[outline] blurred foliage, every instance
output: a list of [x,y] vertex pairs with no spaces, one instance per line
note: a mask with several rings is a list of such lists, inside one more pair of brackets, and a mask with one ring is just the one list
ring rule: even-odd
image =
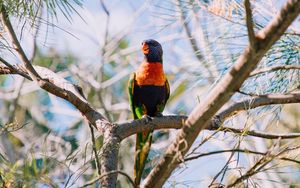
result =
[[[108,114],[112,122],[125,121],[132,118],[127,99],[127,81],[130,73],[139,66],[142,59],[139,49],[140,43],[136,41],[141,32],[162,42],[164,49],[164,64],[171,87],[172,92],[164,114],[187,114],[200,102],[204,100],[208,92],[230,68],[242,52],[248,41],[247,32],[245,25],[243,2],[234,0],[168,1],[154,1],[147,5],[147,11],[140,11],[149,15],[135,16],[138,21],[116,34],[114,25],[110,26],[106,43],[100,44],[97,56],[89,63],[82,63],[84,52],[75,54],[58,51],[56,46],[38,45],[32,64],[47,67],[70,82],[81,86],[90,104],[103,114]],[[69,103],[37,88],[35,84],[17,76],[0,75],[0,125],[0,187],[77,187],[97,177],[97,172],[93,154],[90,132],[80,113]],[[299,105],[291,106],[274,105],[248,111],[225,122],[226,126],[273,132],[299,132]],[[34,27],[40,10],[48,13],[42,16],[40,20],[52,18],[60,19],[60,11],[70,22],[77,7],[82,6],[83,1],[47,0],[38,1],[10,0],[6,1],[0,0],[0,5],[4,4],[13,18],[29,25],[29,29],[16,27],[17,35]],[[299,70],[281,70],[255,76],[246,80],[241,90],[250,94],[266,94],[276,92],[288,92],[299,86]],[[220,149],[241,146],[259,150],[270,147],[275,141],[263,141],[242,135],[230,133],[217,133],[206,143],[200,144],[211,132],[203,132],[195,144],[195,154]],[[268,52],[257,69],[278,65],[299,65],[299,37],[291,28]],[[172,175],[173,180],[167,183],[170,187],[183,185],[192,187],[194,180],[179,182],[183,179],[176,176],[184,176],[185,170],[188,178],[195,174],[188,170],[190,168],[205,175],[197,177],[200,182],[207,176],[214,177],[220,167],[204,167],[208,164],[214,165],[216,161],[212,161],[207,157],[202,166],[186,164]],[[145,174],[149,173],[176,134],[176,130],[160,130],[155,132],[153,144]],[[238,176],[234,172],[243,173],[257,158],[244,154],[234,154],[232,165],[223,172],[223,177],[218,179],[222,183]],[[130,137],[121,143],[119,155],[119,169],[131,175],[133,170],[134,138]],[[255,30],[261,29],[271,20],[273,13],[264,1],[252,2],[255,4],[254,19]],[[287,184],[300,178],[281,173],[276,173],[278,179]],[[194,50],[183,28],[185,22],[197,44],[199,49]],[[130,187],[127,179],[119,175],[118,187]],[[96,147],[99,152],[103,144],[103,138],[96,133]],[[248,98],[249,96],[236,93],[230,102]],[[213,74],[209,75],[202,61],[207,63]],[[4,46],[10,44],[2,37],[0,43]],[[300,169],[296,166],[288,164],[282,167]],[[202,54],[205,59],[199,60],[195,54]],[[273,177],[274,173],[265,171],[266,176]],[[281,141],[282,144],[294,144],[287,141]],[[78,45],[86,44],[81,41],[77,41]],[[100,187],[99,182],[91,187]],[[221,156],[222,162],[228,159]],[[258,178],[250,181],[262,181]],[[51,25],[47,20],[44,24]],[[0,27],[0,37],[3,32]],[[273,172],[280,172],[279,168]],[[199,143],[202,147],[196,148]],[[96,36],[100,33],[92,33]],[[10,48],[4,48],[9,52]],[[144,26],[145,22],[150,25]],[[86,25],[82,26],[86,30]]]

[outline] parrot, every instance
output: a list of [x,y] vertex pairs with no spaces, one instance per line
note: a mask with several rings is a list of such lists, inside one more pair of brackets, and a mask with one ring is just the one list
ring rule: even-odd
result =
[[[151,117],[161,117],[167,101],[170,95],[170,86],[163,69],[163,51],[162,47],[160,43],[153,39],[149,39],[142,42],[141,49],[144,55],[144,59],[137,70],[131,74],[128,84],[128,89],[130,106],[133,114],[134,119],[146,118],[147,121],[151,120]],[[145,132],[137,133],[136,138],[135,163],[134,161],[134,180],[136,185],[140,185],[142,175],[146,162],[150,150],[152,139],[152,135],[153,131],[147,131]]]

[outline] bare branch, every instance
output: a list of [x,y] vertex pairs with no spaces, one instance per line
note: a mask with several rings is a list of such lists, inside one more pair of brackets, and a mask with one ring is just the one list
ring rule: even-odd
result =
[[[101,54],[101,62],[100,69],[98,73],[98,82],[102,84],[104,76],[103,70],[105,62],[105,58],[106,48],[108,42],[109,30],[110,17],[110,13],[105,4],[103,0],[100,0],[100,4],[106,15],[106,21],[104,37],[104,43],[102,47]],[[104,111],[104,113],[106,117],[110,121],[112,120],[105,103],[104,101],[103,92],[104,90],[100,88],[97,91],[97,93],[98,99]]]
[[[261,152],[245,149],[229,149],[227,150],[219,150],[210,152],[202,153],[201,154],[186,158],[185,158],[183,162],[185,162],[197,159],[203,157],[211,155],[225,153],[230,152],[239,152],[248,154],[265,155],[266,155],[267,152]],[[300,164],[300,161],[292,159],[285,157],[281,157],[283,158],[278,158],[285,161],[293,162],[299,164]]]
[[[108,121],[98,112],[91,107],[84,97],[81,88],[77,86],[72,84],[63,78],[62,78],[50,70],[43,67],[35,66],[35,70],[36,70],[43,80],[43,84],[39,83],[41,88],[51,93],[68,101],[75,106],[90,123],[95,126],[100,133],[104,135],[104,139],[105,141],[102,148],[101,169],[101,174],[117,169],[117,160],[119,145],[120,140],[111,134],[112,124]],[[101,179],[103,186],[108,185],[115,185],[117,177],[116,174],[110,174]],[[23,74],[28,73],[24,71],[24,68],[22,68]],[[16,70],[11,71],[12,72]]]
[[91,134],[92,146],[95,158],[95,161],[97,170],[98,176],[101,176],[101,169],[100,162],[96,146],[96,142],[94,132],[93,127],[89,122],[89,126]]
[[283,70],[287,70],[296,69],[300,70],[300,65],[275,65],[277,66],[273,66],[257,70],[256,70],[252,72],[251,71],[250,77],[256,76],[256,75],[270,72],[274,71]]
[[[56,74],[47,68],[38,66],[34,66],[34,68],[45,82],[43,85],[40,85],[41,88],[51,93],[68,101],[76,107],[82,114],[82,115],[86,117],[88,121],[94,125],[100,133],[104,133],[107,129],[110,124],[104,117],[90,106],[82,94],[81,88],[73,84],[61,77]],[[30,80],[31,80],[23,65],[14,66],[10,65],[13,69],[4,66],[0,66],[0,74],[19,74]]]
[[103,0],[100,0],[101,6],[104,11],[108,17],[109,15],[110,17],[110,13],[107,8]]
[[5,8],[3,4],[2,3],[1,8],[0,17],[6,32],[8,33],[10,37],[14,47],[23,63],[24,63],[25,68],[28,72],[28,73],[33,80],[37,81],[37,82],[41,80],[41,78],[38,74],[34,69],[26,55],[19,42],[12,26]]
[[245,136],[249,135],[250,136],[258,137],[268,139],[280,139],[278,138],[285,139],[291,139],[298,138],[300,137],[300,133],[293,133],[281,134],[277,134],[267,133],[259,131],[254,131],[242,129],[238,129],[230,127],[222,127],[218,129],[220,131],[237,133],[238,134],[243,134]]
[[246,22],[248,33],[249,40],[250,46],[251,48],[256,49],[256,39],[253,25],[252,12],[251,7],[250,0],[245,0],[244,3],[246,14]]
[[125,176],[129,181],[134,188],[136,188],[136,186],[134,182],[130,176],[124,172],[123,172],[119,170],[114,170],[116,171],[112,171],[104,174],[94,180],[93,180],[86,184],[80,187],[81,188],[88,187],[92,185],[98,181],[106,176],[113,174],[120,174]]
[[223,78],[211,91],[203,101],[191,113],[173,143],[172,142],[159,163],[151,172],[145,180],[145,187],[162,187],[165,181],[168,179],[172,172],[177,166],[180,158],[185,155],[197,137],[200,131],[209,125],[210,120],[219,109],[228,101],[235,91],[237,91],[253,70],[265,54],[271,47],[283,34],[288,27],[299,14],[300,10],[300,1],[296,0],[289,0],[284,6],[276,17],[263,29],[257,34],[258,38],[257,45],[258,45],[255,51],[249,45],[244,51],[235,64],[231,69]]
[[128,122],[122,123],[119,124],[115,126],[115,134],[119,136],[121,140],[125,139],[125,138],[135,134],[139,132],[141,132],[159,129],[166,129],[171,128],[178,129],[182,128],[182,126],[184,122],[187,118],[186,116],[179,116],[175,115],[173,116],[169,116],[157,117],[153,118],[150,122],[145,119],[132,120]]
[[[5,9],[4,5],[1,5],[1,11],[0,16],[6,31],[9,35],[14,45],[15,49],[20,57],[25,67],[21,66],[21,67],[26,70],[30,77],[38,83],[41,88],[72,103],[88,120],[92,124],[102,133],[105,132],[106,128],[111,125],[103,116],[91,107],[83,96],[81,88],[68,82],[68,81],[58,76],[53,72],[46,68],[37,66],[33,67],[30,62],[20,44],[17,38]],[[1,61],[9,65],[6,61],[2,61],[2,58]],[[38,74],[35,69],[40,73]]]
[[[291,93],[289,94],[273,94],[257,96],[235,103],[231,105],[220,111],[217,115],[213,117],[206,129],[211,130],[231,131],[235,133],[244,133],[244,129],[238,129],[226,127],[221,127],[221,126],[225,120],[244,111],[267,105],[275,104],[279,104],[300,103],[300,93]],[[115,134],[119,136],[120,140],[122,140],[130,136],[139,132],[154,130],[159,129],[166,129],[171,128],[178,129],[182,128],[187,117],[185,116],[176,116],[170,116],[156,117],[151,119],[153,120],[149,122],[144,119],[132,120],[128,122],[122,123],[117,124],[114,129]],[[275,139],[279,137],[290,138],[295,138],[299,136],[299,133],[289,134],[271,134],[254,131],[248,131],[247,134],[253,136],[262,137],[264,138]]]
[[32,80],[30,76],[29,76],[25,70],[19,70],[21,69],[8,63],[7,61],[0,57],[0,61],[7,66],[1,66],[0,64],[0,74],[18,74],[29,80]]
[[295,93],[281,94],[272,94],[255,96],[249,99],[244,100],[233,104],[227,107],[219,113],[218,112],[218,116],[222,117],[219,119],[225,119],[225,118],[236,114],[242,111],[248,110],[261,106],[269,105],[274,104],[296,103],[300,103],[300,94],[299,92]]
[[240,177],[238,178],[226,187],[234,187],[239,184],[244,180],[258,173],[268,164],[275,158],[280,158],[280,156],[284,155],[290,151],[299,149],[299,146],[296,147],[291,147],[293,148],[288,147],[283,149],[282,150],[277,152],[272,150],[272,148],[261,157],[250,169],[248,169],[246,173]]
[[[252,136],[260,137],[270,139],[276,139],[280,137],[283,139],[290,139],[299,137],[300,133],[277,134],[273,134],[256,131],[249,131],[245,132],[245,130],[221,126],[225,120],[244,111],[267,105],[274,104],[300,103],[300,93],[294,93],[290,94],[273,94],[257,96],[233,104],[227,107],[216,115],[207,127],[208,130],[215,130],[226,131],[241,134],[245,134]],[[116,125],[114,129],[114,133],[122,140],[130,136],[139,132],[152,130],[173,128],[171,129],[180,129],[184,123],[188,116],[180,116],[176,115],[174,116],[165,116],[156,118],[152,118],[152,122],[145,121],[144,119],[134,120]],[[26,72],[22,68],[22,66],[12,66],[14,70],[12,72],[9,67],[0,66],[0,74],[15,74],[19,72],[27,76]],[[41,76],[46,73],[38,72]],[[50,80],[54,80],[54,78],[49,78]],[[36,69],[39,70],[39,68]]]
[[177,0],[177,7],[179,8],[180,16],[181,21],[188,39],[196,57],[201,64],[203,64],[203,65],[205,69],[208,73],[209,74],[208,79],[209,82],[213,83],[214,81],[215,76],[212,71],[211,72],[210,66],[203,55],[199,47],[195,38],[196,37],[193,37],[187,21],[186,13],[184,9],[182,4],[183,2],[179,0]]
[[[37,49],[38,49],[37,42],[37,38],[39,34],[41,23],[42,12],[42,8],[39,8],[37,12],[36,18],[37,17],[38,19],[36,25],[34,34],[33,35],[33,48],[32,53],[30,59],[31,63],[33,61],[36,55]],[[42,4],[41,2],[39,6],[42,6]]]

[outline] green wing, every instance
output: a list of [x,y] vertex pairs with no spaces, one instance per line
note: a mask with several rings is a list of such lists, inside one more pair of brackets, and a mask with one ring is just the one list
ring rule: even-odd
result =
[[[136,140],[136,145],[134,175],[135,182],[138,186],[140,183],[141,177],[145,166],[146,160],[150,150],[152,137],[152,132],[145,132],[141,133],[137,133]],[[129,80],[128,85],[128,90],[130,106],[133,114],[134,119],[137,119],[142,118],[143,114],[144,114],[145,108],[144,106],[138,106],[135,104],[134,97],[135,77],[135,73],[132,73]]]
[[128,83],[128,87],[129,101],[130,105],[133,115],[134,119],[138,119],[137,114],[135,112],[135,106],[133,97],[134,93],[135,81],[135,73],[132,73],[130,76]]
[[142,118],[142,117],[145,113],[146,109],[144,105],[140,106],[136,105],[134,99],[134,95],[135,79],[135,73],[132,73],[130,76],[129,82],[128,83],[128,87],[129,99],[130,105],[133,115],[134,119],[138,119]]

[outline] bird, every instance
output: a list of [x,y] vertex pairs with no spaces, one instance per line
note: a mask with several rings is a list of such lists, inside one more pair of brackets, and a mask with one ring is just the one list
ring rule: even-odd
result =
[[[149,39],[142,42],[141,49],[144,55],[144,59],[137,70],[131,74],[128,84],[128,89],[130,106],[133,114],[134,119],[146,118],[147,121],[151,121],[151,117],[161,117],[167,101],[170,95],[170,88],[169,83],[164,72],[163,65],[163,51],[162,47],[160,43],[153,39]],[[134,181],[136,185],[140,185],[142,175],[146,162],[150,150],[152,139],[152,135],[153,131],[146,131],[144,132],[137,133],[136,138],[136,148],[135,152],[134,173]]]

